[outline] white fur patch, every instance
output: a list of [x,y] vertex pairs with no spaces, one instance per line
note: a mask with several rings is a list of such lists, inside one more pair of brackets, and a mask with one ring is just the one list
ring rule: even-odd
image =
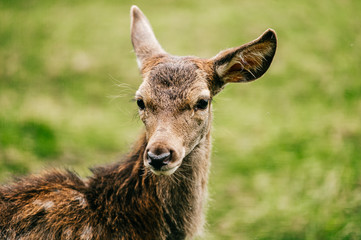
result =
[[84,227],[80,237],[81,240],[88,240],[92,239],[92,227],[88,225]]
[[37,199],[37,200],[34,201],[33,204],[44,208],[46,210],[48,210],[54,206],[54,202],[50,201],[42,201]]
[[84,197],[80,196],[76,197],[75,200],[77,200],[81,206],[85,207],[86,205],[87,207],[87,203]]
[[210,91],[207,89],[203,89],[200,93],[199,95],[203,97],[208,98],[210,97]]
[[72,239],[72,235],[73,231],[71,228],[66,228],[68,229],[64,230],[63,234],[63,238],[64,236],[66,240],[68,240]]

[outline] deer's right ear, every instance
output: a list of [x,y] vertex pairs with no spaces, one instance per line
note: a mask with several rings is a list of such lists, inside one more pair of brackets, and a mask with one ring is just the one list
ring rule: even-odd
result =
[[139,68],[141,69],[144,62],[151,57],[160,54],[164,54],[165,52],[160,45],[157,40],[154,34],[150,24],[147,18],[137,6],[133,5],[131,8],[131,39],[137,58]]
[[216,85],[220,88],[227,83],[234,82],[247,82],[252,81],[262,76],[266,72],[270,65],[275,54],[277,43],[276,35],[274,31],[270,29],[268,29],[257,39],[251,42],[235,48],[224,50],[212,59],[214,65],[214,69],[218,78]]

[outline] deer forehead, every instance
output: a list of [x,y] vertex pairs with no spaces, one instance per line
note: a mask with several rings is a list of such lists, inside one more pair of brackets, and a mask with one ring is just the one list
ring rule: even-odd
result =
[[149,104],[160,106],[178,105],[178,108],[186,107],[195,103],[200,98],[210,98],[209,81],[207,72],[197,66],[194,62],[181,59],[174,60],[160,63],[147,72],[143,74],[143,82],[136,94],[136,97],[140,97]]

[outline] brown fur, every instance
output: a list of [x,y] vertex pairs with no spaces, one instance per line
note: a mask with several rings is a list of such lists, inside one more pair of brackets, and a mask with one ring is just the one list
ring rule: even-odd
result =
[[[224,51],[212,59],[203,59],[192,57],[177,57],[166,54],[157,41],[146,18],[137,7],[132,7],[132,41],[144,81],[135,94],[139,104],[139,115],[145,126],[145,131],[128,155],[121,161],[112,165],[93,169],[93,176],[82,180],[75,173],[52,170],[39,175],[29,176],[8,185],[0,187],[0,239],[163,239],[190,239],[201,233],[204,223],[204,208],[207,196],[207,185],[210,162],[211,139],[210,134],[212,118],[211,99],[229,82],[250,81],[261,76],[268,68],[275,52],[276,40],[274,32],[270,30],[254,41],[240,47]],[[167,162],[158,169],[151,164],[150,152],[160,156],[168,153]]]
[[[201,209],[200,204],[205,197],[200,193],[204,192],[206,185],[207,171],[200,174],[192,167],[187,166],[177,171],[171,180],[168,176],[156,176],[145,169],[142,163],[143,152],[146,145],[145,139],[143,135],[134,147],[132,152],[120,163],[94,170],[94,176],[84,181],[73,173],[67,172],[51,171],[38,176],[32,176],[25,178],[14,184],[1,188],[0,223],[0,239],[142,239],[181,239],[196,232],[198,226],[192,223],[199,221]],[[201,144],[183,161],[190,164],[197,152],[202,152],[203,158],[208,159],[209,150]],[[195,163],[195,166],[201,169],[207,169],[208,161]],[[204,183],[199,186],[195,184],[199,182]],[[198,188],[203,189],[192,194]]]

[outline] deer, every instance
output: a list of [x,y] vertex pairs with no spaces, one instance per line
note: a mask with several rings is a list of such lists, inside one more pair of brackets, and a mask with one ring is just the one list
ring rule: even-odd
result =
[[150,239],[170,240],[175,239],[192,239],[203,234],[205,222],[205,210],[207,203],[207,187],[210,168],[212,109],[212,100],[228,83],[249,82],[260,78],[268,69],[275,55],[277,43],[276,32],[271,29],[266,30],[260,37],[246,44],[225,50],[208,59],[189,56],[182,57],[169,54],[160,45],[147,18],[137,6],[131,6],[131,39],[141,76],[143,81],[134,95],[140,118],[144,125],[145,129],[129,152],[118,162],[92,169],[92,175],[83,179],[74,172],[67,170],[51,170],[23,177],[0,187],[0,239],[84,239],[88,240],[113,239]]

